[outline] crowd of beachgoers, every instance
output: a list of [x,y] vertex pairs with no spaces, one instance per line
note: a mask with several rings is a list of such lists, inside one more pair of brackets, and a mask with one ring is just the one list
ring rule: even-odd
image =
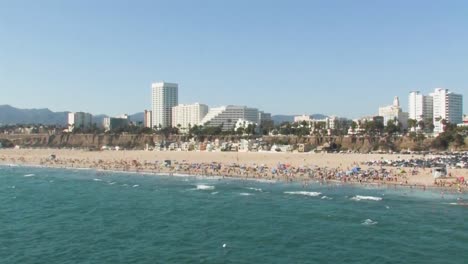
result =
[[70,168],[89,168],[101,171],[119,171],[174,175],[210,176],[288,182],[300,182],[305,186],[313,182],[358,184],[367,185],[407,186],[413,188],[425,189],[431,187],[437,187],[457,192],[468,192],[467,175],[468,169],[451,169],[450,171],[458,174],[453,177],[433,179],[431,167],[436,164],[456,164],[466,162],[467,153],[448,156],[426,157],[421,156],[417,157],[408,156],[391,160],[392,155],[382,156],[374,155],[368,156],[367,162],[365,156],[353,154],[344,155],[332,154],[303,155],[299,154],[266,154],[244,153],[240,154],[199,152],[193,153],[129,151],[103,152],[94,152],[63,150],[55,150],[53,156],[49,150],[11,150],[0,153],[0,164],[13,164],[36,165],[47,167]]
[[150,161],[126,160],[104,160],[72,159],[73,158],[64,159],[54,158],[42,159],[40,165],[52,167],[83,168],[91,168],[104,171],[122,171],[174,175],[216,176],[221,177],[230,177],[235,178],[290,182],[299,182],[306,186],[313,182],[331,182],[370,185],[407,186],[413,188],[425,189],[429,187],[442,187],[459,192],[465,192],[468,188],[468,183],[465,181],[461,182],[456,180],[436,180],[431,184],[420,184],[412,183],[408,180],[422,172],[427,172],[428,168],[412,168],[408,171],[398,168],[376,168],[370,167],[366,169],[361,168],[357,163],[352,167],[340,167],[334,168],[312,165],[296,166],[286,163],[279,163],[275,166],[268,166],[264,164],[246,164],[213,162],[207,163],[192,163],[185,160],[181,161],[167,160],[148,162]]
[[383,160],[385,159],[378,160],[373,160],[362,163],[369,166],[381,166],[400,167],[423,168],[446,167],[455,168],[459,168],[468,169],[468,152],[460,153],[448,155],[440,156],[430,156],[422,158],[417,158],[413,157],[408,159],[402,158],[391,160]]

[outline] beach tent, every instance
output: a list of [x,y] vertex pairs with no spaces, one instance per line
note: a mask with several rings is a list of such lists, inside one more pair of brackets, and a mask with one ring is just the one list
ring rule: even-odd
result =
[[447,174],[447,172],[446,167],[434,167],[432,171],[433,173],[433,178],[445,177]]

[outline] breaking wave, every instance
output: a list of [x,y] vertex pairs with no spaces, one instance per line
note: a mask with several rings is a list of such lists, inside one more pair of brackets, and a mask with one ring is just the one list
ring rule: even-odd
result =
[[319,192],[315,192],[299,191],[294,191],[292,192],[284,192],[285,194],[298,195],[302,195],[314,197],[320,196],[322,194]]
[[373,219],[368,219],[364,220],[361,224],[364,225],[375,225],[379,222],[375,221],[371,220]]
[[247,187],[246,189],[252,190],[260,192],[262,192],[262,189],[261,188]]
[[201,185],[197,185],[196,188],[198,190],[214,190],[215,188],[214,186],[199,184]]
[[357,196],[352,197],[351,200],[359,201],[364,200],[381,201],[382,199],[381,197],[367,196],[355,195]]

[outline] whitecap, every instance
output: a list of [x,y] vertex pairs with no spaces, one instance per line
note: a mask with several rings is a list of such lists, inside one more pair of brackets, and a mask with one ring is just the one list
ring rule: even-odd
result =
[[368,219],[364,220],[361,224],[364,225],[375,225],[379,222],[375,221],[371,220],[373,219]]
[[103,180],[95,178],[92,180],[101,182]]
[[451,205],[462,206],[466,207],[468,206],[468,202],[453,202],[448,204]]
[[244,196],[250,196],[253,194],[249,193],[239,193],[239,195]]
[[262,189],[261,188],[247,187],[246,189],[252,190],[260,192],[262,192]]
[[326,196],[322,196],[321,199],[328,200],[332,200],[333,198]]
[[220,192],[213,192],[210,194],[215,195],[219,193]]
[[284,192],[285,194],[298,195],[302,195],[314,197],[321,195],[321,193],[319,192],[315,192],[299,191],[294,191],[292,192]]
[[352,197],[351,200],[359,201],[364,200],[381,201],[382,199],[381,197],[367,196],[355,195],[357,196]]
[[140,186],[136,184],[131,187],[135,188]]
[[110,182],[107,184],[112,185],[113,185],[117,182]]
[[215,188],[214,186],[199,184],[201,185],[197,185],[196,188],[198,190],[214,190]]
[[24,177],[32,177],[36,175],[34,174],[28,174],[24,175]]

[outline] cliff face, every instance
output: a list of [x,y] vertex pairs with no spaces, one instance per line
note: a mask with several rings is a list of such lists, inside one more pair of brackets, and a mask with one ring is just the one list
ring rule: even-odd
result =
[[99,148],[103,146],[118,146],[126,148],[144,148],[148,143],[151,147],[155,142],[159,142],[163,139],[159,136],[147,135],[106,135],[78,134],[63,134],[61,135],[1,135],[0,138],[2,138],[10,141],[16,145],[31,147],[65,147],[88,148]]
[[[103,146],[117,146],[129,149],[144,149],[146,145],[153,146],[164,141],[169,142],[187,141],[190,139],[186,136],[170,136],[166,138],[160,135],[121,135],[103,134],[99,135],[87,134],[38,135],[8,135],[0,134],[0,139],[5,147],[14,145],[18,145],[28,147],[47,147],[58,148],[62,147],[91,148],[97,149]],[[324,147],[334,150],[355,151],[363,153],[367,153],[371,151],[390,151],[413,150],[418,151],[425,150],[429,150],[431,143],[433,139],[426,139],[423,141],[415,141],[407,137],[349,137],[345,136],[325,137],[319,137],[315,136],[307,137],[285,136],[264,136],[263,141],[271,145],[276,144],[288,144],[293,145],[302,144],[307,145],[309,149]],[[238,141],[239,137],[234,136],[218,137],[207,137],[199,138],[200,141],[213,141],[217,138],[223,141]],[[465,143],[465,150],[468,145]]]

